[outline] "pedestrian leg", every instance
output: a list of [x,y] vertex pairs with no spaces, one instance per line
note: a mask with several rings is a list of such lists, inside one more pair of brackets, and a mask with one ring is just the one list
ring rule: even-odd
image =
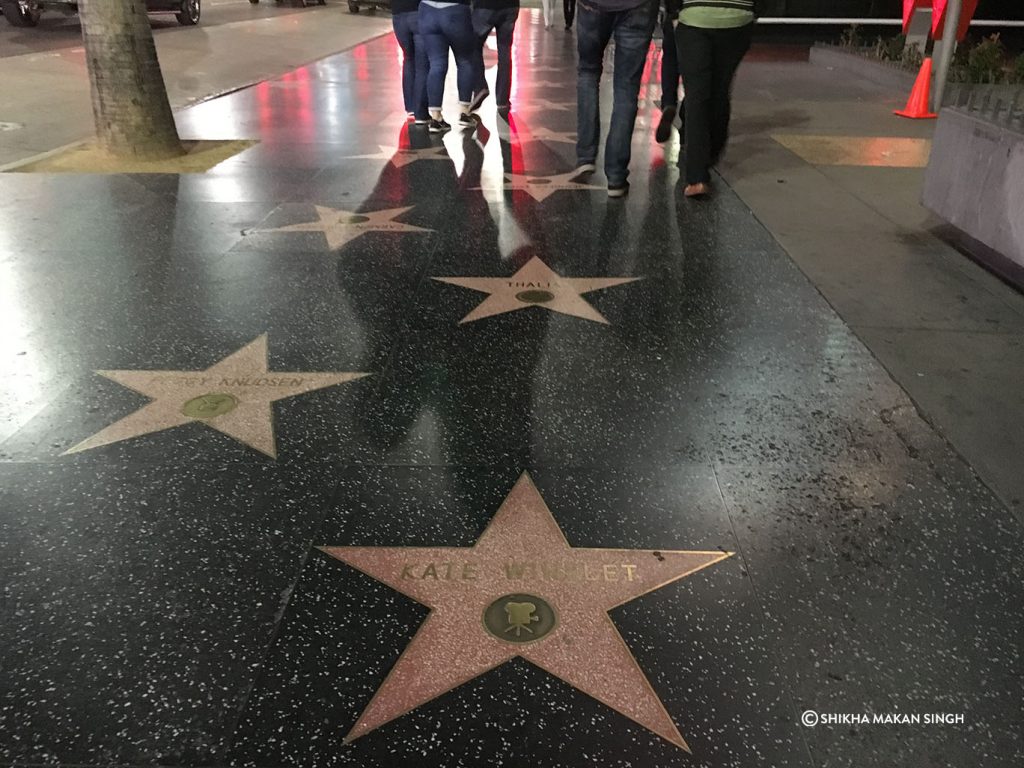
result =
[[570,30],[572,28],[575,16],[576,6],[576,0],[563,0],[563,12],[566,30]]
[[553,8],[554,0],[541,0],[542,4],[542,10],[545,28],[549,28],[552,26]]
[[448,40],[441,27],[442,10],[422,3],[419,10],[419,24],[420,34],[424,42],[428,59],[427,88],[427,97],[429,113],[434,121],[442,121],[442,108],[445,80],[447,75],[449,56]]
[[478,57],[482,71],[482,54],[472,23],[471,12],[469,6],[458,5],[446,9],[445,30],[456,64],[457,88],[459,101],[462,108],[461,122],[465,125],[476,125],[470,114],[474,90],[479,75],[478,68]]
[[392,21],[395,37],[402,51],[402,84],[404,107],[407,114],[414,114],[416,107],[416,62],[414,38],[415,23],[419,13],[414,11],[392,15]]
[[711,148],[711,117],[713,53],[710,31],[680,24],[676,28],[677,47],[681,72],[686,88],[685,148],[684,175],[687,185],[707,184],[710,180]]
[[656,141],[663,144],[670,137],[672,128],[678,109],[679,71],[678,65],[673,21],[671,16],[667,11],[662,21],[662,51],[660,67],[661,101],[661,113],[655,134]]
[[718,162],[727,144],[731,114],[731,93],[735,74],[743,58],[751,46],[752,25],[734,29],[714,30],[714,60],[712,73],[710,135],[710,164],[713,168]]
[[585,167],[589,171],[594,170],[600,137],[599,83],[602,74],[604,53],[611,36],[611,14],[606,14],[582,5],[579,10],[577,37],[578,58],[577,91],[577,167]]
[[605,148],[605,172],[608,183],[610,196],[619,191],[625,192],[631,156],[631,144],[638,107],[638,98],[641,79],[657,18],[657,3],[650,1],[632,10],[617,15],[614,33],[615,42],[612,116]]
[[518,8],[503,9],[495,29],[498,55],[495,96],[498,108],[508,108],[510,104],[510,97],[513,74],[512,50],[515,28],[518,16]]

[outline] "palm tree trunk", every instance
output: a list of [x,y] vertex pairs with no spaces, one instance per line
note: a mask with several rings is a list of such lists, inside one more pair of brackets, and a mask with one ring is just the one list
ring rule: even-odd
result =
[[145,159],[172,157],[183,153],[158,60],[144,0],[81,0],[79,6],[97,136],[101,145],[112,154]]

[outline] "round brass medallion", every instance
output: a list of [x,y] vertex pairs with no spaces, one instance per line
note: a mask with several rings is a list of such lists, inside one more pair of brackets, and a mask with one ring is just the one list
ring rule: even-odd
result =
[[553,300],[555,297],[553,293],[545,290],[532,289],[522,291],[516,294],[516,299],[524,303],[535,304],[547,303]]
[[238,406],[238,400],[233,395],[222,393],[210,393],[193,398],[186,402],[182,408],[182,413],[191,418],[206,420],[212,419],[230,412]]
[[557,626],[557,614],[548,602],[538,596],[522,593],[515,593],[503,596],[492,602],[483,612],[483,623],[488,632],[495,637],[506,642],[521,644],[537,641],[549,634]]

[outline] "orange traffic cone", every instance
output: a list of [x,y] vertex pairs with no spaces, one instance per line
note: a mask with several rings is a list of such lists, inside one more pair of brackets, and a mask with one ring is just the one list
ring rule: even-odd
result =
[[893,114],[914,119],[923,119],[936,118],[937,114],[929,112],[930,89],[932,70],[932,58],[928,57],[924,61],[909,98],[906,108],[902,110],[896,110]]

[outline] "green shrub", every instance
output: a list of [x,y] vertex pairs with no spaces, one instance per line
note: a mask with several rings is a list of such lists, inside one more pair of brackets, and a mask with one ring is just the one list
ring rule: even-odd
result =
[[1001,41],[998,32],[984,39],[967,53],[967,77],[970,82],[979,83],[996,83],[1003,79],[1004,71],[1003,67],[1006,56],[1005,48]]
[[903,66],[912,70],[919,70],[924,60],[924,54],[918,45],[906,45],[901,52],[900,57],[900,61]]
[[[901,61],[905,50],[907,50],[907,43],[906,36],[901,34],[890,39],[888,46],[889,52],[892,60],[897,61]],[[916,46],[912,47],[916,49]]]
[[1012,78],[1012,82],[1016,84],[1024,84],[1024,54],[1020,54],[1015,60],[1011,70],[1010,77]]
[[873,50],[873,54],[875,58],[884,61],[901,61],[906,40],[905,36],[901,34],[891,38],[877,37]]
[[860,30],[859,25],[853,24],[844,30],[840,36],[839,45],[845,48],[859,48],[863,46],[864,42],[860,34]]
[[[1024,84],[1024,53],[1011,61],[998,33],[979,40],[967,40],[957,46],[950,69],[950,82],[988,84],[1011,83]],[[907,46],[905,36],[877,37],[872,45],[866,45],[857,26],[853,25],[842,32],[840,46],[858,51],[863,55],[882,61],[891,61],[911,71],[919,71],[926,53],[916,45]]]
[[969,59],[970,54],[977,43],[969,38],[958,44],[956,47],[950,68],[950,82],[966,83],[970,82]]

